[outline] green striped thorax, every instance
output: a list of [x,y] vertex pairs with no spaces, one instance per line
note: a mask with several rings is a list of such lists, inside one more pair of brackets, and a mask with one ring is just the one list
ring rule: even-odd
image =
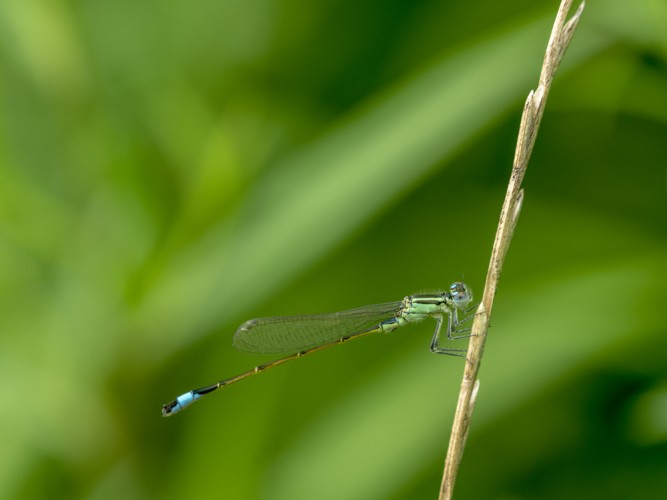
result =
[[407,323],[419,321],[427,317],[441,317],[446,314],[452,314],[456,316],[457,310],[464,310],[470,305],[473,300],[472,290],[463,282],[455,282],[450,287],[448,291],[444,292],[428,294],[417,294],[405,297],[402,302],[401,308],[394,320],[390,320],[381,325],[382,331],[389,332]]

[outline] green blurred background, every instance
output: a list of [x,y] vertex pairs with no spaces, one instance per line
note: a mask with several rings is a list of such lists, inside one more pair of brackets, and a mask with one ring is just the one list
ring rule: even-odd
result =
[[[0,498],[23,499],[422,499],[436,497],[464,362],[428,352],[433,321],[325,351],[240,383],[170,419],[160,417],[161,405],[188,390],[238,373],[269,359],[236,352],[230,345],[235,326],[250,317],[334,311],[444,288],[462,277],[480,294],[508,175],[523,101],[536,82],[557,1],[320,0],[78,1],[3,0],[0,4],[0,394]],[[663,498],[667,487],[667,173],[667,1],[590,0],[554,85],[526,180],[524,208],[502,277],[481,373],[481,389],[456,492],[458,498]]]

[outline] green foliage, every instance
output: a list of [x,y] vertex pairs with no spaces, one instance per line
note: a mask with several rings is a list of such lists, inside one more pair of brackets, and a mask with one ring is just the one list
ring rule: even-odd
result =
[[[234,352],[230,341],[237,324],[251,317],[336,311],[445,287],[463,276],[480,293],[510,166],[522,103],[536,81],[557,2],[448,2],[129,1],[55,2],[8,0],[0,3],[0,332],[0,387],[5,404],[0,416],[0,498],[60,498],[407,499],[436,497],[463,362],[429,354],[429,322],[313,355],[232,387],[170,419],[160,418],[160,405],[182,392],[239,373],[265,360]],[[553,87],[526,180],[523,212],[505,265],[481,373],[481,391],[456,491],[460,498],[661,498],[667,486],[667,386],[665,298],[667,294],[667,148],[667,6],[659,0],[591,0]]]

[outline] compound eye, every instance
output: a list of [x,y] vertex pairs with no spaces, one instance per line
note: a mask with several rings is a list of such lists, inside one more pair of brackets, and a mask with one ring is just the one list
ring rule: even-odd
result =
[[465,284],[461,282],[457,282],[450,286],[450,291],[453,300],[458,307],[466,307],[472,300],[472,294],[468,288]]

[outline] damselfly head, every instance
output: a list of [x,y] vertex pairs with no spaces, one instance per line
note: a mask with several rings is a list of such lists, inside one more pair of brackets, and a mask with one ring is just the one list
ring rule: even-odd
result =
[[461,282],[455,282],[450,286],[449,291],[453,302],[455,306],[459,309],[466,309],[473,300],[473,296],[472,291],[465,283]]

